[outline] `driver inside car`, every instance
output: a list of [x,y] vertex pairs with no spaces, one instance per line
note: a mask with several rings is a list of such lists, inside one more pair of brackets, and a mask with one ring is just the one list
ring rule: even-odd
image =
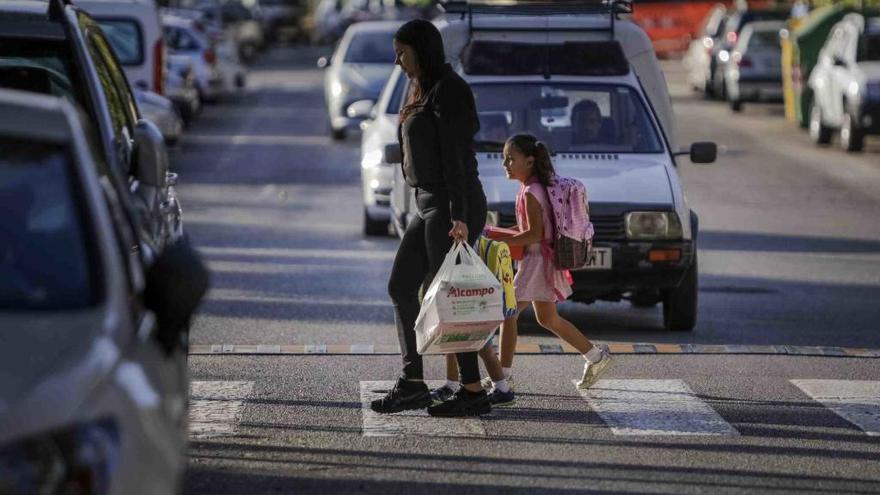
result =
[[571,111],[572,135],[572,145],[595,144],[614,144],[614,135],[613,126],[609,119],[603,119],[598,105],[594,101],[585,99],[575,104]]

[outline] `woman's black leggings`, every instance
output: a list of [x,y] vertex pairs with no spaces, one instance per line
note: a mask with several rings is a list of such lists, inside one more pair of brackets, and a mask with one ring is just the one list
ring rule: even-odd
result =
[[[396,255],[390,277],[388,290],[394,306],[396,324],[403,363],[403,374],[406,379],[423,379],[423,365],[422,356],[418,354],[416,345],[415,324],[420,308],[419,290],[424,282],[427,288],[454,242],[448,233],[452,228],[449,203],[445,193],[429,193],[423,190],[416,190],[419,213],[407,227]],[[469,235],[468,242],[473,245],[484,228],[487,210],[485,195],[480,187],[468,199],[468,215],[467,224]],[[478,382],[480,378],[476,352],[457,354],[461,383],[467,384]]]

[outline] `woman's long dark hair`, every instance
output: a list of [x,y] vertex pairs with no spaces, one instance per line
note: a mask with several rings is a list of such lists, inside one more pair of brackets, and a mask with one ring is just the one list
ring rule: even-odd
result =
[[417,19],[408,22],[401,26],[394,36],[398,42],[413,48],[421,73],[417,80],[411,82],[408,101],[401,111],[401,120],[405,120],[415,105],[422,104],[425,96],[444,74],[445,70],[445,54],[441,32],[429,20]]
[[539,140],[534,135],[523,133],[510,137],[507,141],[507,146],[513,146],[527,157],[534,157],[534,163],[535,175],[540,183],[546,187],[552,186],[556,173],[551,160],[550,151],[545,143]]

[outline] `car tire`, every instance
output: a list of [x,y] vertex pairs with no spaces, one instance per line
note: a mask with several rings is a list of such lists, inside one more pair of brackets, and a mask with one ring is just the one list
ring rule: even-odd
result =
[[817,144],[821,145],[828,144],[831,139],[831,129],[823,124],[821,108],[819,107],[818,102],[814,101],[810,112],[809,129],[810,138]]
[[331,136],[333,140],[340,141],[345,140],[347,137],[347,133],[345,129],[337,129],[333,128],[335,129],[331,129]]
[[845,113],[843,121],[840,130],[840,144],[842,149],[848,152],[859,152],[863,150],[864,144],[864,135],[855,122],[855,120],[850,113]]
[[384,220],[372,220],[365,209],[363,219],[363,231],[366,236],[387,236],[388,234],[389,222]]
[[697,318],[698,296],[698,267],[696,253],[694,259],[678,287],[665,290],[663,294],[663,319],[665,329],[669,331],[693,331]]
[[734,112],[741,112],[742,110],[743,104],[742,100],[736,99],[731,99],[729,102],[731,110]]
[[648,308],[656,306],[661,300],[660,294],[655,290],[637,290],[631,292],[629,299],[632,306],[640,308]]

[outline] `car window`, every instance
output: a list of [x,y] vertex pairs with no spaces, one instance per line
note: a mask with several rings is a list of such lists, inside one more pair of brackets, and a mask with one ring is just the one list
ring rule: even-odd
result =
[[875,34],[869,34],[861,37],[858,55],[858,61],[880,61],[880,33]]
[[132,65],[136,66],[144,63],[144,44],[143,35],[139,24],[134,19],[98,19],[98,22],[115,53],[119,61],[123,65]]
[[372,63],[393,65],[395,57],[392,44],[393,38],[393,32],[368,32],[355,34],[349,45],[344,58],[344,62],[349,63],[355,63],[370,64]]
[[176,27],[169,27],[164,27],[165,40],[170,49],[176,51],[192,51],[199,50],[201,46],[196,38],[190,33],[187,30]]
[[749,47],[774,48],[781,48],[779,34],[778,30],[753,30],[749,39]]
[[67,47],[59,43],[44,43],[0,38],[0,87],[63,97],[69,100],[84,105],[84,93],[76,82],[75,68]]
[[127,131],[129,137],[133,135],[133,128],[137,118],[136,103],[128,87],[124,74],[112,55],[112,50],[104,38],[93,31],[88,37],[87,44],[90,53],[94,61],[101,85],[107,99],[117,138],[122,139],[123,132]]
[[408,80],[402,73],[397,80],[393,92],[386,109],[386,114],[397,114],[401,108]]
[[482,128],[476,137],[478,148],[496,149],[511,135],[524,132],[533,134],[543,141],[549,143],[554,152],[659,153],[663,151],[661,137],[641,98],[633,89],[622,85],[559,83],[506,83],[502,84],[476,83],[472,85]]
[[71,181],[70,162],[64,149],[58,146],[15,138],[0,138],[0,203],[3,207],[3,213],[0,217],[0,310],[63,309],[83,308],[93,304],[97,291],[92,262],[85,241],[87,237],[79,205]]

